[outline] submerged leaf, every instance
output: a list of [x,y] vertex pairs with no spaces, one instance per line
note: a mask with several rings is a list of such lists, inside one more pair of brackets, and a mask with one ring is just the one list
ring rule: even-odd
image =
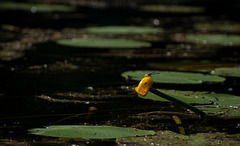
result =
[[[204,82],[222,82],[226,79],[225,78],[217,76],[211,75],[206,75],[199,73],[191,73],[183,72],[165,71],[159,71],[159,74],[151,76],[155,84],[156,83],[165,83],[184,84],[200,84]],[[152,70],[139,70],[135,71],[129,71],[122,73],[122,76],[125,77],[130,77],[130,79],[140,81],[144,76],[146,74],[153,72]]]
[[61,45],[72,47],[92,48],[109,49],[124,49],[135,48],[150,47],[151,45],[151,43],[140,41],[129,40],[123,39],[105,38],[90,38],[86,39],[82,38],[75,38],[71,39],[67,39],[59,40],[56,42]]
[[155,133],[154,131],[148,130],[142,130],[131,128],[126,128],[110,126],[95,126],[75,125],[58,125],[56,126],[51,126],[44,128],[38,128],[30,129],[30,134],[40,135],[45,136],[57,137],[70,138],[75,138],[94,139],[110,139],[128,137],[135,136],[154,135]]

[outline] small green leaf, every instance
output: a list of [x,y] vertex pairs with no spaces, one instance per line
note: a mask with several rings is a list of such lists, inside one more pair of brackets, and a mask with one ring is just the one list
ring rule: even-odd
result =
[[151,43],[139,41],[129,40],[123,39],[105,38],[90,38],[86,39],[82,38],[75,38],[71,39],[67,39],[59,40],[56,42],[61,45],[72,47],[90,48],[110,49],[128,49],[135,48],[150,47],[151,45]]
[[45,136],[57,137],[68,138],[75,138],[94,139],[111,139],[118,138],[135,136],[154,135],[155,133],[154,131],[148,130],[142,130],[131,128],[126,128],[110,126],[95,126],[75,125],[57,125],[55,126],[51,126],[44,128],[38,128],[30,129],[30,134],[40,135]]
[[[165,83],[184,84],[200,84],[204,82],[222,82],[226,79],[225,78],[217,76],[211,75],[206,75],[199,73],[178,72],[173,71],[159,71],[159,74],[158,74],[151,76],[153,80],[154,83]],[[129,71],[122,73],[122,76],[125,77],[130,77],[130,79],[138,81],[140,81],[144,76],[146,74],[153,72],[152,70],[138,70],[136,71]]]

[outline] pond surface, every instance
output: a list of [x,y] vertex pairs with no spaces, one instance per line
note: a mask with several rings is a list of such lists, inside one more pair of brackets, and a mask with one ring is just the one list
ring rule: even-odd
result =
[[[113,145],[118,144],[113,140],[62,139],[29,135],[28,129],[52,125],[109,125],[123,127],[131,127],[156,131],[167,130],[179,133],[178,129],[171,116],[180,116],[187,134],[218,132],[225,132],[229,134],[240,134],[239,122],[240,116],[223,117],[219,116],[213,116],[204,121],[199,120],[199,117],[183,107],[174,103],[149,100],[140,98],[134,90],[139,81],[123,78],[121,74],[126,71],[142,70],[180,71],[196,73],[210,74],[215,68],[224,67],[234,67],[239,69],[240,59],[240,47],[237,39],[240,34],[240,20],[238,16],[238,2],[225,4],[219,1],[217,9],[214,3],[204,3],[200,1],[178,1],[174,3],[162,2],[163,5],[180,5],[193,6],[202,10],[191,12],[191,7],[171,7],[169,11],[149,11],[140,9],[144,6],[161,3],[153,1],[146,2],[142,1],[135,1],[130,3],[117,1],[108,2],[103,1],[67,1],[62,3],[73,8],[62,11],[55,9],[37,11],[37,6],[31,6],[30,10],[21,4],[22,10],[14,7],[7,9],[0,6],[1,23],[0,28],[0,79],[1,83],[0,92],[0,145],[7,145],[71,145],[75,144],[80,145],[88,144],[97,145]],[[239,73],[234,72],[219,75],[226,78],[225,82],[217,83],[189,84],[160,83],[153,86],[157,88],[188,91],[202,91],[228,94],[239,96],[240,80]],[[92,39],[107,38],[124,39],[147,42],[152,45],[141,47],[129,47],[129,49],[114,46],[105,48],[91,47],[86,46],[76,47],[62,45],[57,43],[58,40],[66,40],[71,38]],[[156,32],[135,34],[107,32],[100,33],[88,32],[83,29],[102,26],[143,26],[158,28]],[[187,36],[193,34],[215,35],[220,34],[226,36],[234,35],[234,41],[228,38],[226,42],[213,40],[209,37],[190,40]],[[240,112],[239,107],[234,107],[235,112]],[[54,3],[47,0],[43,3]],[[152,64],[161,64],[156,67]]]

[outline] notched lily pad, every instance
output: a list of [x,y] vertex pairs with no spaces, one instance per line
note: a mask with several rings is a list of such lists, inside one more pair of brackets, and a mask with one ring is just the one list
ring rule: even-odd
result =
[[105,38],[74,38],[72,39],[67,39],[59,40],[58,39],[57,44],[66,46],[71,47],[88,48],[105,49],[133,49],[147,47],[151,47],[151,43],[147,42],[130,40],[123,39]]
[[196,43],[209,44],[217,44],[227,46],[240,45],[240,35],[232,35],[216,34],[188,34],[186,37],[187,39],[195,41]]
[[[200,84],[204,82],[216,82],[214,83],[222,82],[226,79],[225,78],[217,76],[211,75],[206,75],[199,73],[178,72],[173,71],[159,71],[159,74],[153,75],[152,78],[155,84],[156,83],[163,83],[182,84]],[[123,73],[122,74],[123,77],[133,79],[131,80],[139,81],[145,76],[143,75],[153,72],[153,70],[137,70],[135,71],[127,71]]]
[[101,27],[92,27],[83,29],[83,31],[89,32],[89,33],[106,34],[118,34],[122,35],[126,34],[124,35],[139,34],[143,34],[156,33],[164,31],[161,29],[163,28],[158,28],[143,26],[103,26]]
[[219,75],[231,77],[240,77],[240,67],[232,67],[234,68],[226,67],[221,67],[223,68],[218,68],[214,69],[211,73],[217,75]]
[[142,130],[131,128],[126,128],[110,126],[95,126],[75,125],[58,125],[56,126],[51,126],[44,128],[37,128],[31,129],[29,130],[30,134],[45,136],[57,137],[68,138],[74,138],[93,139],[111,139],[127,137],[137,136],[154,135],[155,133],[154,131],[148,130]]

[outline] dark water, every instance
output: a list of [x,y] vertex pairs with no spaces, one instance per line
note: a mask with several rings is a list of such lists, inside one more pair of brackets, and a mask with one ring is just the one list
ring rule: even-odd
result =
[[[147,54],[140,57],[132,56],[115,56],[110,53],[119,53],[117,52],[105,50],[90,50],[86,48],[80,49],[59,46],[52,40],[41,42],[33,43],[31,47],[23,50],[24,54],[22,57],[9,61],[0,60],[0,78],[1,82],[0,93],[0,137],[2,144],[25,145],[25,144],[40,145],[46,145],[89,144],[98,145],[115,144],[114,140],[105,141],[71,140],[59,140],[55,138],[51,138],[29,135],[27,130],[31,128],[42,127],[47,125],[60,124],[70,125],[75,124],[100,125],[135,126],[143,122],[143,129],[164,130],[170,130],[177,131],[173,121],[168,116],[157,119],[152,118],[140,119],[129,118],[129,116],[140,113],[159,110],[173,112],[185,112],[184,108],[174,104],[149,101],[138,98],[133,88],[138,82],[130,82],[121,77],[121,73],[128,70],[147,69],[153,69],[146,64],[149,62],[165,62],[188,59],[198,60],[205,59],[216,61],[224,61],[231,64],[239,63],[239,47],[233,47],[225,51],[224,47],[215,52],[197,54],[197,57],[185,57],[183,56],[171,57],[164,55],[171,49],[165,49],[159,50],[155,48],[166,48],[168,44],[181,45],[167,37],[162,41],[152,42],[152,48],[143,49],[138,51],[132,50],[136,54]],[[230,9],[238,7],[229,3],[226,7],[220,1],[217,9],[212,9],[213,3],[204,4],[198,1],[197,5],[204,5],[208,11],[201,14],[163,14],[142,12],[126,7],[112,7],[103,9],[83,7],[81,5],[76,12],[64,13],[38,13],[34,14],[22,11],[6,10],[0,10],[1,22],[1,42],[5,43],[2,48],[6,47],[6,43],[12,43],[24,36],[26,32],[5,30],[3,26],[10,25],[22,29],[30,28],[37,33],[47,29],[62,33],[63,28],[81,28],[93,25],[97,26],[106,25],[153,25],[152,20],[156,19],[160,21],[160,26],[167,29],[170,35],[177,32],[189,32],[194,31],[192,24],[196,21],[201,22],[201,18],[203,21],[240,22],[236,14],[237,9]],[[235,128],[238,123],[238,119],[210,119],[201,125],[197,125],[198,119],[185,118],[185,125],[195,125],[194,129],[188,129],[190,133],[216,131],[234,133],[239,133],[239,128]],[[163,88],[189,90],[203,90],[240,95],[238,90],[239,86],[239,78],[228,78],[224,84],[206,84],[197,86],[157,85],[157,87]],[[84,93],[84,103],[52,102],[38,98],[41,95],[51,95],[55,93]],[[55,64],[56,62],[69,63],[80,66],[77,70],[69,71],[39,71],[26,71],[29,66],[44,65]],[[84,18],[67,18],[77,14],[84,14]],[[91,115],[87,114],[90,107],[98,108]],[[56,15],[60,15],[62,19],[51,19]],[[150,56],[156,52],[156,49],[161,56]],[[158,125],[154,128],[151,126],[147,127],[146,121],[150,125]],[[64,98],[64,96],[59,96],[53,95],[54,98]],[[110,54],[107,58],[101,54]],[[179,53],[183,52],[186,50],[180,50]],[[125,51],[121,50],[119,54]],[[226,8],[223,12],[222,8]],[[46,35],[46,31],[42,34]],[[88,95],[93,98],[86,97]]]

